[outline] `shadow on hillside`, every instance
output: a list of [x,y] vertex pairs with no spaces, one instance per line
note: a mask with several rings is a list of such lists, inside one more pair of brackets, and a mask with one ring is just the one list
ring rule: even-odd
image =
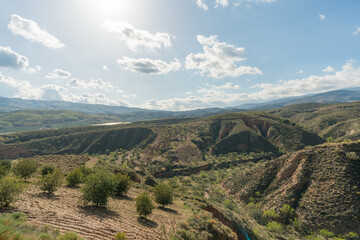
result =
[[138,217],[137,222],[143,226],[151,228],[156,228],[158,225],[159,224],[154,221],[143,217]]
[[120,216],[117,212],[110,210],[105,207],[87,206],[78,206],[79,211],[84,214],[87,215],[89,215],[100,218],[101,220],[105,218],[114,217],[118,217]]
[[134,199],[128,196],[118,195],[117,195],[113,198],[119,200],[124,200],[133,201]]
[[53,193],[39,192],[41,193],[37,193],[33,194],[33,196],[39,198],[44,199],[59,200],[60,198],[60,196],[58,195],[56,195]]
[[174,214],[179,215],[179,212],[176,210],[165,207],[159,206],[157,208],[160,210],[170,213]]

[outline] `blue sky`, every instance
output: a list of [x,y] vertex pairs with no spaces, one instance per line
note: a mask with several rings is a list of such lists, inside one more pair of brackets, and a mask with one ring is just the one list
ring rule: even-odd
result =
[[360,86],[360,0],[191,0],[52,0],[1,0],[0,8],[0,96],[48,100],[58,100],[170,110],[183,110],[208,107],[228,107],[250,102],[260,102],[280,98]]

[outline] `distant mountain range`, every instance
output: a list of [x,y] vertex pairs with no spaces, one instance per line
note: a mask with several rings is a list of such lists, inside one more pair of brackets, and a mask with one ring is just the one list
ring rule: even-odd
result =
[[280,99],[261,103],[256,103],[244,104],[233,107],[234,108],[242,109],[247,110],[254,110],[265,109],[280,108],[286,106],[295,104],[308,103],[340,103],[347,102],[360,101],[360,88],[354,88],[354,90],[338,90],[332,91],[316,94],[307,95],[298,97],[293,97]]
[[186,111],[171,111],[153,110],[120,106],[113,106],[94,104],[87,104],[62,101],[24,100],[26,99],[0,97],[0,112],[8,112],[30,110],[42,110],[40,111],[57,110],[74,111],[94,115],[99,115],[112,116],[125,122],[131,122],[167,118],[196,118],[209,116],[223,113],[265,109],[280,108],[288,105],[304,103],[340,103],[345,102],[360,101],[360,92],[359,88],[354,90],[339,90],[316,94],[297,97],[286,98],[262,103],[253,103],[240,105],[229,108],[209,108]]

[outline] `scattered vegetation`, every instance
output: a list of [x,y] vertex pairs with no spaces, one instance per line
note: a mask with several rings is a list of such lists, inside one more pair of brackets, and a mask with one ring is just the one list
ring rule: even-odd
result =
[[154,188],[154,190],[155,202],[165,207],[165,205],[168,205],[173,203],[173,190],[169,185],[163,183],[159,184]]
[[47,173],[49,174],[44,175],[39,179],[38,184],[41,190],[50,194],[57,190],[58,188],[62,186],[63,180],[63,176],[60,170],[59,169],[55,169],[52,173]]
[[13,164],[12,170],[14,174],[26,180],[27,179],[33,174],[36,172],[38,165],[39,164],[32,159],[28,158],[26,159],[19,159],[15,162]]
[[116,193],[119,195],[126,195],[126,194],[129,190],[131,185],[131,181],[130,177],[121,173],[117,173],[116,176],[117,185],[116,189]]
[[10,176],[6,176],[2,178],[0,178],[0,204],[5,205],[3,206],[8,207],[9,205],[17,200],[20,194],[24,189],[24,187],[22,183],[16,177]]

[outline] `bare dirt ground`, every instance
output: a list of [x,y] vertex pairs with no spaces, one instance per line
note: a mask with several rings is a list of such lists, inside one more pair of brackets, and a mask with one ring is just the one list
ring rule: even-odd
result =
[[36,186],[30,186],[27,190],[13,206],[15,211],[25,212],[29,222],[40,226],[47,225],[51,226],[63,232],[71,231],[77,233],[87,239],[97,239],[101,240],[114,239],[116,232],[126,232],[129,239],[169,239],[170,233],[174,231],[178,223],[187,217],[187,212],[182,208],[183,202],[179,200],[165,209],[156,208],[147,220],[139,219],[135,210],[135,197],[139,195],[143,190],[135,188],[131,189],[126,197],[120,197],[109,200],[107,208],[98,208],[91,206],[84,205],[79,199],[81,194],[78,188],[72,188],[64,187],[56,191],[54,195],[43,194]]

